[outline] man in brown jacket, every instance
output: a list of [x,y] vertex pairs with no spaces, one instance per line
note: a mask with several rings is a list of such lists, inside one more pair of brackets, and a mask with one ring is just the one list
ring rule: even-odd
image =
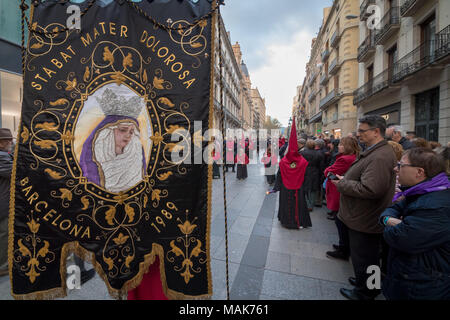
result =
[[380,215],[387,207],[391,205],[395,190],[395,175],[394,168],[397,163],[393,148],[385,141],[386,121],[381,116],[369,115],[359,120],[358,136],[361,142],[365,144],[367,148],[352,165],[345,176],[333,181],[341,195],[340,202],[340,209],[337,217],[343,222],[348,229],[350,248],[350,253],[356,278],[350,277],[349,282],[356,287],[352,290],[343,288],[339,291],[347,298],[353,300],[365,300],[374,299],[381,291],[377,289],[370,290],[367,285],[367,280],[370,275],[367,271],[368,266],[380,266],[380,249],[383,227],[378,223]]

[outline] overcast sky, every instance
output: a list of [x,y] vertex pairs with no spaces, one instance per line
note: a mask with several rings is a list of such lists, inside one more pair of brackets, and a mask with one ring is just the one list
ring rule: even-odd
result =
[[276,118],[286,127],[292,112],[293,99],[296,93],[296,87],[302,84],[305,76],[305,68],[309,58],[311,42],[318,32],[322,22],[323,8],[333,5],[331,0],[225,0],[225,6],[221,7],[221,11],[227,31],[231,32],[231,39],[232,45],[239,41],[243,55],[243,59],[249,70],[253,87],[258,87],[261,94],[266,100],[266,114]]

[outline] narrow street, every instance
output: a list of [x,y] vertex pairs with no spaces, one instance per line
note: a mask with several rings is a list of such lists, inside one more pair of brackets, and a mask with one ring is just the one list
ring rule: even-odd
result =
[[[311,215],[313,227],[309,229],[289,230],[281,227],[277,218],[278,194],[265,195],[269,187],[264,178],[264,166],[260,165],[249,165],[248,170],[249,177],[243,181],[238,181],[230,169],[227,175],[229,261],[229,277],[230,299],[235,300],[245,299],[252,300],[346,300],[338,293],[341,287],[351,288],[347,281],[348,276],[352,276],[351,263],[327,258],[325,252],[332,249],[331,245],[338,242],[337,233],[334,222],[326,219],[326,207],[315,208]],[[224,228],[222,179],[216,179],[213,183],[213,197],[212,202],[213,210],[211,230],[211,260],[214,300],[226,300],[225,226]],[[71,290],[65,300],[105,300],[110,299],[105,285],[98,275],[79,290]],[[11,299],[9,279],[5,276],[0,278],[0,299]]]

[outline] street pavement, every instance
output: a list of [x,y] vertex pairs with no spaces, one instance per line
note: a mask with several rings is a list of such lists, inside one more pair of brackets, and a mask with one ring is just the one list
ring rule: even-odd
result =
[[[230,171],[226,174],[227,186],[227,197],[229,289],[230,300],[346,300],[339,292],[340,287],[351,288],[346,279],[353,275],[351,263],[325,257],[326,251],[332,250],[332,243],[338,243],[338,236],[334,221],[326,220],[326,207],[316,208],[311,212],[312,228],[293,230],[282,228],[277,218],[278,202],[278,194],[265,195],[270,188],[265,179],[263,165],[248,165],[248,179],[238,181],[235,174]],[[222,179],[215,179],[213,185],[211,240],[211,264],[214,300],[227,300],[226,272],[225,227]],[[78,290],[71,290],[63,300],[111,300],[103,281],[97,276],[85,284]],[[0,300],[11,300],[9,277],[0,277]],[[92,267],[87,263],[86,268]]]

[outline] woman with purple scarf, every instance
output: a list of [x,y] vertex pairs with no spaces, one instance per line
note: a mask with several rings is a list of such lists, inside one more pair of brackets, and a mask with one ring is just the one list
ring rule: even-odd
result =
[[396,169],[402,192],[395,194],[394,200],[400,200],[391,207],[385,210],[380,218],[380,223],[385,224],[384,238],[390,247],[387,270],[387,274],[383,282],[383,293],[388,300],[450,300],[450,183],[445,171],[445,164],[444,159],[430,149],[424,148],[415,148],[407,151],[403,156]]

